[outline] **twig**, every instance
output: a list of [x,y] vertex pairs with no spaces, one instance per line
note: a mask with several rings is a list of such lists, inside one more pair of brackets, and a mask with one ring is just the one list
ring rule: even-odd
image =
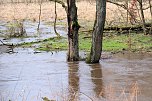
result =
[[[114,4],[123,8],[127,10],[128,9],[124,4],[120,4],[116,2],[109,0],[106,1],[113,4]],[[147,7],[142,9],[145,10],[146,10],[150,8],[150,6]],[[137,10],[139,9],[134,9]]]
[[79,92],[89,98],[91,101],[93,101],[93,99],[84,93],[83,92]]
[[42,4],[42,0],[41,0],[39,6],[40,4],[40,8],[39,17],[39,21],[37,31],[39,31],[40,24],[41,18],[41,13],[42,9],[41,8]]
[[60,38],[61,37],[59,33],[57,32],[56,27],[57,15],[57,13],[56,8],[57,10],[56,4],[56,0],[55,2],[55,18],[54,25],[54,29],[56,35],[58,35],[56,36]]

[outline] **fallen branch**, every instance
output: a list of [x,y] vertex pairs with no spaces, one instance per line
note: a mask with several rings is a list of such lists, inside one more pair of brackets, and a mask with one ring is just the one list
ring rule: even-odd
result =
[[[138,26],[134,26],[120,27],[119,26],[117,27],[118,26],[112,27],[108,27],[103,30],[108,31],[114,30],[119,32],[128,31],[136,31],[136,32],[140,31],[138,32],[143,31],[143,29],[142,25],[136,25]],[[147,25],[146,24],[146,29],[149,29],[150,25],[151,24]]]
[[[133,31],[143,31],[142,26],[143,25],[135,25],[133,26],[127,26],[121,27],[123,26],[116,26],[106,27],[105,26],[104,31],[111,31],[112,30],[117,31],[121,32],[119,31],[130,31],[128,30]],[[151,23],[146,23],[146,27],[147,29],[151,27]],[[86,32],[90,33],[91,32],[94,30],[86,30],[88,31],[85,30],[83,31],[81,31],[85,33]]]
[[12,44],[8,44],[4,43],[1,39],[0,42],[3,44],[1,45],[11,46],[15,46]]
[[5,44],[1,39],[0,42],[3,44],[0,44],[0,53],[4,53],[2,52],[9,53],[14,53],[13,49],[14,47],[14,45],[12,44]]
[[4,44],[2,40],[0,40],[0,41],[4,46],[5,42]]

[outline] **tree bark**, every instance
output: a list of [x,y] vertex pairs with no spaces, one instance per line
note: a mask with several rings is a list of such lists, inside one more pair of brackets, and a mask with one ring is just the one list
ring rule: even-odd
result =
[[106,0],[96,0],[96,17],[95,24],[92,35],[92,43],[90,55],[87,60],[88,63],[98,63],[100,59],[101,56],[102,46],[103,33],[105,21],[106,13]]
[[142,2],[144,1],[141,0],[137,0],[139,3],[140,9],[141,17],[143,28],[144,35],[145,34],[147,34],[146,23],[145,24],[145,19],[144,15]]
[[151,15],[151,27],[149,33],[152,34],[152,7],[151,0],[149,0],[150,11]]
[[127,21],[126,25],[128,26],[128,21],[129,15],[128,17],[129,12],[128,11],[128,7],[129,5],[128,0],[124,1],[126,2],[126,6],[127,10],[126,10],[127,12],[126,16],[127,15],[126,21]]
[[67,4],[68,8],[67,12],[68,28],[68,45],[69,43],[68,48],[67,61],[78,61],[79,59],[79,54],[78,39],[78,31],[80,27],[78,23],[77,14],[77,9],[75,1],[76,2],[75,0],[67,0]]

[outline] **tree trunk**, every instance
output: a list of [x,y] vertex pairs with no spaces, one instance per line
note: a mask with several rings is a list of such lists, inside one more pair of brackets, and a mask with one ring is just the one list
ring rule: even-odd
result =
[[145,19],[144,15],[142,2],[144,2],[142,0],[138,0],[140,8],[141,17],[143,28],[144,34],[147,34],[146,24],[145,23]]
[[76,2],[75,0],[67,0],[67,4],[68,8],[67,12],[68,28],[68,42],[69,46],[68,47],[68,51],[67,60],[70,61],[78,61],[79,59],[79,54],[78,39],[78,31],[80,27],[78,23],[77,14],[77,9],[75,1]]
[[127,11],[126,9],[127,13],[126,21],[127,21],[126,25],[128,26],[128,17],[129,19],[128,13],[129,15],[128,8],[129,8],[128,5],[129,7],[128,3],[129,5],[128,0],[124,1],[126,2]]
[[41,19],[42,7],[42,0],[41,1],[39,4],[40,9],[39,12],[39,20],[37,30],[39,33]]
[[101,56],[102,46],[103,33],[105,21],[106,13],[106,0],[96,0],[96,17],[95,24],[92,35],[92,43],[90,55],[87,60],[88,63],[98,63],[100,59]]
[[149,0],[150,11],[151,15],[151,27],[149,33],[150,34],[152,34],[152,7],[151,0]]

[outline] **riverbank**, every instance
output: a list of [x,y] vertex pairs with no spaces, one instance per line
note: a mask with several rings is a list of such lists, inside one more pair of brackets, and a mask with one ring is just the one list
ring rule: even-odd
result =
[[[152,52],[152,39],[150,35],[139,34],[133,33],[130,35],[126,35],[124,34],[120,35],[105,33],[104,37],[103,38],[103,51],[112,52],[114,53],[119,52],[125,51],[140,52]],[[68,46],[67,40],[66,38],[62,38],[60,39],[54,38],[40,44],[40,46],[36,49],[44,51],[59,50],[66,50]],[[89,51],[91,48],[91,36],[90,34],[80,33],[79,36],[79,49],[85,51]]]
[[[58,39],[54,33],[53,25],[54,23],[54,3],[52,2],[45,2],[43,3],[42,4],[42,10],[40,26],[40,32],[37,32],[38,21],[39,15],[39,6],[41,6],[37,3],[5,3],[0,5],[0,19],[1,21],[5,21],[8,23],[12,23],[12,20],[16,20],[20,22],[23,22],[23,24],[25,28],[27,36],[26,37],[18,38],[11,38],[7,40],[7,38],[0,38],[1,39],[5,42],[11,42],[16,46],[29,47],[33,47],[37,50],[46,51],[63,50],[67,50],[68,46],[68,41],[66,37],[67,31],[66,14],[64,10],[61,5],[57,4],[58,19],[57,20],[57,29],[59,34],[61,34],[62,38]],[[115,53],[124,51],[141,52],[139,51],[146,52],[151,52],[152,50],[152,39],[150,35],[145,35],[140,32],[136,33],[132,33],[128,34],[129,33],[123,34],[119,33],[116,31],[109,31],[104,33],[103,44],[103,51]],[[88,31],[92,29],[93,25],[95,16],[95,2],[80,1],[82,2],[77,2],[79,23],[81,27],[79,33],[79,49],[83,51],[89,51],[91,47],[91,32]],[[123,9],[113,4],[107,3],[107,9],[106,26],[110,27],[111,26],[115,25],[126,26],[126,11]],[[0,27],[0,33],[1,37],[4,33],[9,31],[7,27],[5,27],[5,24],[1,24]],[[150,14],[149,9],[145,10],[144,10],[146,22],[149,22],[150,19],[149,14]],[[148,5],[144,5],[145,7]]]

